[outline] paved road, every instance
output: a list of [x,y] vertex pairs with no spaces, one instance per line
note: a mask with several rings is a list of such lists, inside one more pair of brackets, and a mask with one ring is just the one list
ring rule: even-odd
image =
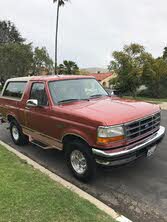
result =
[[[136,162],[123,167],[106,169],[99,167],[97,177],[95,181],[91,182],[91,184],[83,184],[74,179],[70,174],[66,166],[61,152],[54,150],[50,150],[46,151],[32,145],[21,147],[14,146],[10,138],[8,129],[7,131],[4,126],[0,126],[0,139],[5,142],[11,145],[21,152],[25,154],[57,174],[70,181],[79,187],[98,198],[119,212],[127,216],[135,222],[161,222],[167,221],[167,135],[159,147],[155,155],[151,160],[143,159],[139,160]],[[167,127],[167,111],[162,111],[162,125]]]

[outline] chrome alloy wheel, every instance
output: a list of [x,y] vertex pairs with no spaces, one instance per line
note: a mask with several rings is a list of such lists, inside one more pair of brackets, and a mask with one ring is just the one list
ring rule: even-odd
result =
[[71,164],[73,168],[77,173],[81,175],[85,173],[87,169],[87,162],[85,157],[82,152],[81,152],[78,150],[74,150],[71,154],[70,160],[71,158]]
[[15,141],[18,141],[19,139],[19,131],[16,126],[13,126],[12,129],[12,134]]

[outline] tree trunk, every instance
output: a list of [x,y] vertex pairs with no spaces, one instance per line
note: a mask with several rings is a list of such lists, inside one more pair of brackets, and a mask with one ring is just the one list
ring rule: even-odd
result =
[[58,58],[58,35],[59,21],[59,14],[60,4],[60,0],[58,0],[57,7],[57,16],[56,25],[56,29],[55,44],[55,75],[59,74],[58,73],[57,70],[58,72],[57,68],[57,66],[58,60],[57,62]]

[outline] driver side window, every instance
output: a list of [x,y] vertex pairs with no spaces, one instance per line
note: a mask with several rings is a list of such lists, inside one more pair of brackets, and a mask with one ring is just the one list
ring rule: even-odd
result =
[[38,102],[39,106],[48,106],[48,100],[47,95],[45,89],[45,84],[43,83],[33,83],[31,90],[30,97],[30,99],[34,99],[39,101]]

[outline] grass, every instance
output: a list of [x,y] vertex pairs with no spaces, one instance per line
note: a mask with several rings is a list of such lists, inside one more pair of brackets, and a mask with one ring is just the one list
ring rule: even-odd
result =
[[[164,102],[167,102],[167,99],[158,99],[160,98],[156,99],[154,98],[140,97],[136,97],[135,100],[144,101],[153,103],[158,104],[160,104]],[[135,99],[133,97],[129,96],[125,96],[122,98],[133,99]]]
[[82,222],[87,221],[106,222],[113,222],[113,220],[107,215],[102,212],[93,205],[67,189],[56,183],[41,173],[25,163],[5,149],[4,147],[0,146],[0,222]]

